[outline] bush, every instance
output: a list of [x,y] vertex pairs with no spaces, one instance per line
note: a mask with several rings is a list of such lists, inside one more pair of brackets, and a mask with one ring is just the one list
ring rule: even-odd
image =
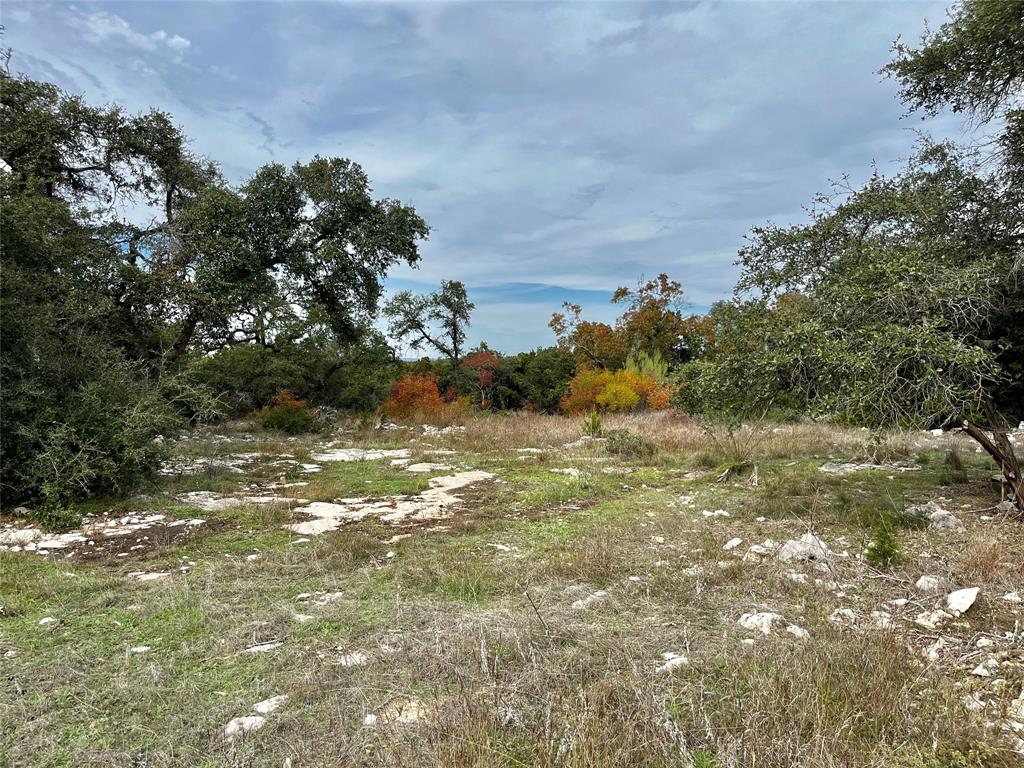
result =
[[595,408],[590,413],[588,417],[584,420],[581,426],[584,435],[591,437],[598,437],[602,436],[603,429],[602,424],[602,420],[600,415]]
[[616,429],[606,432],[607,441],[606,446],[608,452],[623,458],[640,459],[650,459],[656,454],[656,447],[650,440],[624,429]]
[[432,373],[424,374],[407,374],[393,385],[390,396],[384,406],[384,414],[394,420],[414,420],[424,423],[453,423],[461,419],[471,408],[468,398],[459,396],[452,390],[447,398],[441,395],[436,375]]
[[305,401],[298,398],[290,391],[285,389],[277,393],[267,407],[258,412],[258,417],[264,429],[271,429],[293,434],[316,431],[319,427],[318,420]]
[[639,373],[633,370],[623,369],[614,372],[606,370],[583,369],[570,381],[569,392],[561,401],[561,409],[570,414],[579,414],[595,409],[612,412],[626,412],[643,409],[662,410],[668,407],[671,393],[669,388],[658,384],[652,375]]
[[897,564],[903,561],[902,547],[895,535],[893,526],[882,522],[875,529],[874,536],[866,551],[866,557],[869,563],[877,567],[884,567]]

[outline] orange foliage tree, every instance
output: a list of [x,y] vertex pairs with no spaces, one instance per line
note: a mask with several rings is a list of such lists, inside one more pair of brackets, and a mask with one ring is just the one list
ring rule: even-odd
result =
[[462,363],[462,367],[472,372],[475,377],[475,384],[479,393],[479,404],[481,408],[489,407],[495,381],[495,373],[502,367],[499,358],[490,350],[484,349],[467,357]]

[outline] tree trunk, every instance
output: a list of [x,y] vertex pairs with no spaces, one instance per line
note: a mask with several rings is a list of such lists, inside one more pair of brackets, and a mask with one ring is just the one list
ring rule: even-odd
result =
[[1024,487],[1021,476],[1020,466],[1008,437],[1009,428],[1005,420],[991,403],[986,403],[984,410],[992,429],[993,435],[990,439],[983,429],[967,420],[963,421],[963,430],[983,448],[998,464],[1002,475],[1011,490],[1018,512],[1024,515]]

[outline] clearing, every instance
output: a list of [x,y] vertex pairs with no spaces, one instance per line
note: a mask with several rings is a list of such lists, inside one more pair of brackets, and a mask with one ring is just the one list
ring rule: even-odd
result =
[[650,415],[605,420],[642,436],[658,448],[650,459],[616,455],[607,440],[582,437],[578,422],[558,416],[477,417],[458,427],[397,426],[288,438],[235,424],[180,437],[158,483],[133,499],[91,503],[82,528],[53,534],[10,519],[0,522],[0,766],[701,766],[1019,766],[1024,745],[1023,527],[1001,502],[992,464],[959,434],[893,433],[880,440],[861,430],[790,424],[710,434],[689,420]]

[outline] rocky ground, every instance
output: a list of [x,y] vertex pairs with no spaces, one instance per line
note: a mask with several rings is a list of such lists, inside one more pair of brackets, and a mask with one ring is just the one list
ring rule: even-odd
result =
[[576,421],[557,417],[492,416],[449,428],[389,425],[361,431],[341,425],[330,434],[290,439],[233,424],[180,437],[157,483],[134,499],[91,502],[81,528],[55,534],[7,516],[0,526],[0,766],[327,766],[347,765],[560,766],[1010,766],[1024,761],[1024,529],[991,477],[995,467],[960,434],[877,434],[812,425],[779,425],[708,433],[689,421],[649,416],[611,421],[653,441],[658,452],[643,460],[615,454],[605,440],[583,437]]

